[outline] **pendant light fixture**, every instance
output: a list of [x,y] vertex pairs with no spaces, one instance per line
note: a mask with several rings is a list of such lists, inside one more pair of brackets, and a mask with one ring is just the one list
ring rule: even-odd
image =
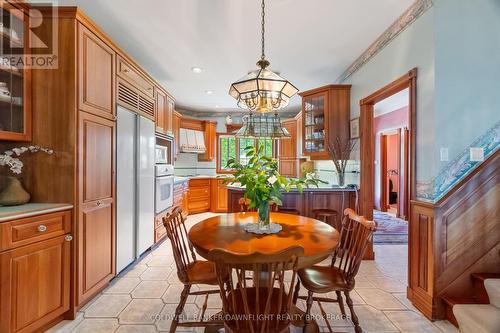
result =
[[229,92],[230,95],[237,100],[237,105],[241,108],[260,113],[266,113],[276,111],[287,106],[291,97],[295,95],[299,90],[287,80],[266,68],[271,64],[265,58],[265,1],[262,0],[261,7],[262,12],[261,17],[261,58],[257,63],[258,69],[252,71],[242,78],[231,85]]
[[291,138],[291,136],[287,129],[283,127],[280,119],[278,113],[275,113],[274,116],[270,115],[254,114],[250,112],[248,116],[247,115],[243,121],[243,126],[234,134],[238,137],[253,138],[278,139],[286,139]]

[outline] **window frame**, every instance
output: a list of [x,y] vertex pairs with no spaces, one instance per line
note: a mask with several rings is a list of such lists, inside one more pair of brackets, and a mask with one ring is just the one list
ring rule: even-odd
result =
[[[222,169],[221,164],[220,140],[220,136],[229,137],[234,137],[236,141],[235,144],[236,156],[239,160],[240,144],[240,139],[233,134],[229,133],[216,133],[216,156],[217,154],[216,163],[216,172],[219,174],[234,174],[235,170]],[[273,140],[272,145],[272,158],[276,159],[278,154],[278,140]],[[259,139],[254,139],[254,146],[257,146]]]

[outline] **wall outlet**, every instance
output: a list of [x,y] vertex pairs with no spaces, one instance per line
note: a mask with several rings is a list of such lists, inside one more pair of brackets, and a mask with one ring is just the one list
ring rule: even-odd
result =
[[447,149],[447,147],[445,148],[440,148],[440,161],[449,161],[448,147]]
[[471,147],[470,150],[470,161],[484,161],[484,149],[481,147]]

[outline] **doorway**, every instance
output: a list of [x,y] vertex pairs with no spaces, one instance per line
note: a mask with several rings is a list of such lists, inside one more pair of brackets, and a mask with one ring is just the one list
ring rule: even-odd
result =
[[401,211],[399,205],[401,201],[401,195],[400,191],[402,187],[399,180],[400,171],[401,147],[401,129],[380,134],[380,202],[379,210],[399,218]]
[[[360,210],[361,214],[371,219],[380,212],[384,214],[394,212],[395,216],[386,215],[386,224],[379,223],[379,231],[388,225],[403,235],[392,235],[393,240],[398,238],[402,241],[388,242],[392,245],[377,245],[377,256],[382,256],[386,249],[381,249],[389,246],[398,246],[398,259],[402,252],[409,253],[408,259],[413,253],[409,250],[412,241],[408,237],[409,222],[405,221],[409,216],[409,201],[414,198],[415,166],[415,136],[416,84],[417,70],[413,69],[403,76],[378,90],[360,101],[360,145],[361,167],[360,198]],[[404,103],[381,114],[388,114],[399,109],[406,109],[400,120],[405,120],[396,123],[393,116],[391,121],[385,122],[387,126],[378,127],[381,115],[377,109],[383,101],[387,102],[393,96],[399,96]],[[411,273],[406,260],[399,265],[406,275]],[[365,253],[365,259],[376,259],[374,248],[372,243],[371,253]],[[396,161],[391,164],[390,155]],[[378,236],[374,236],[375,242]]]

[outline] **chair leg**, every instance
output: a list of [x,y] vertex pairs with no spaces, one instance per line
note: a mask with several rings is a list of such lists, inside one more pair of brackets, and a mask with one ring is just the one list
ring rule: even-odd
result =
[[300,280],[297,280],[296,282],[296,286],[294,291],[293,300],[292,298],[293,304],[295,304],[296,306],[299,295],[300,287]]
[[305,322],[307,327],[310,321],[311,311],[311,310],[313,303],[313,293],[312,291],[308,291],[308,295],[306,303]]
[[354,311],[352,299],[351,299],[348,291],[345,291],[344,293],[346,297],[346,301],[348,306],[350,310],[352,321],[355,327],[355,332],[358,333],[362,333],[362,330],[360,326],[359,327],[359,322],[357,317]]
[[341,313],[345,318],[346,314],[343,300],[342,295],[340,291],[336,291],[337,299]]
[[173,321],[172,322],[170,328],[170,333],[175,333],[176,331],[177,326],[179,322],[179,318],[182,313],[183,309],[188,297],[191,285],[187,284],[189,285],[185,285],[183,290],[181,293],[180,301],[176,309]]

